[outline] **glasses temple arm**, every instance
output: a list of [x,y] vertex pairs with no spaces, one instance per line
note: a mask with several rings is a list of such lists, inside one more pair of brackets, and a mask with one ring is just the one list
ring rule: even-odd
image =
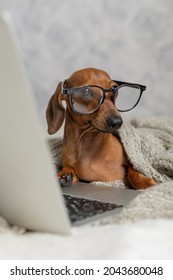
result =
[[128,85],[135,86],[133,85],[139,86],[142,90],[143,91],[147,90],[146,89],[146,86],[140,84],[127,82],[115,80],[112,80],[112,81],[117,83],[119,85],[125,84]]

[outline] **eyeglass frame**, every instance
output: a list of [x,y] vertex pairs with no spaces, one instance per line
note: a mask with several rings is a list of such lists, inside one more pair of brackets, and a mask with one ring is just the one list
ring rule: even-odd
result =
[[[112,92],[113,94],[111,98],[114,103],[114,101],[115,95],[119,88],[121,88],[125,86],[128,86],[133,88],[137,88],[137,86],[140,90],[140,93],[137,101],[132,108],[131,108],[127,110],[122,110],[116,109],[120,112],[127,112],[133,110],[138,104],[141,98],[142,94],[146,89],[146,86],[140,84],[127,82],[120,81],[116,80],[111,80],[119,85],[117,86],[115,85],[108,89],[106,89],[96,85],[87,85],[78,87],[68,88],[64,88],[64,85],[67,80],[64,80],[64,82],[62,82],[61,88],[61,92],[62,94],[66,94],[69,98],[71,107],[74,112],[83,115],[89,115],[99,110],[104,101],[106,96],[105,95],[106,92]],[[103,94],[99,104],[97,108],[92,111],[88,113],[81,113],[75,110],[73,106],[72,97],[74,93],[74,90],[82,88],[86,88],[84,87],[96,87],[101,89]],[[68,92],[71,91],[73,92]]]

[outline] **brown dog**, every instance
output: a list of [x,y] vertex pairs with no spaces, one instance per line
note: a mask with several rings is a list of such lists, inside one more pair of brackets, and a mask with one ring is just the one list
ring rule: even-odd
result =
[[[65,126],[62,153],[62,158],[63,168],[58,174],[61,185],[65,186],[72,182],[81,181],[85,181],[89,182],[96,181],[108,181],[121,180],[126,184],[130,183],[135,189],[143,189],[158,184],[152,179],[147,177],[135,170],[128,162],[125,152],[118,136],[118,130],[122,124],[122,120],[119,111],[116,107],[114,102],[118,94],[117,90],[118,84],[110,78],[106,72],[93,68],[89,68],[75,72],[64,83],[60,82],[55,92],[49,102],[46,114],[49,134],[53,134],[57,132],[65,120]],[[67,106],[66,111],[62,103],[65,99]]]

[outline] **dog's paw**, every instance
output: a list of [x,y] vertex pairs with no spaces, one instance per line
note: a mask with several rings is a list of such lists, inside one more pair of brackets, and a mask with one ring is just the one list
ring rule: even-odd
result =
[[72,174],[65,174],[60,178],[59,179],[59,180],[61,187],[65,187],[69,185],[73,182],[73,178]]
[[138,190],[142,189],[146,189],[150,187],[154,186],[158,184],[155,180],[144,175],[138,171],[134,169],[132,168],[134,167],[129,166],[128,169],[128,179],[131,184],[134,188],[134,189]]
[[58,174],[58,176],[61,187],[65,187],[70,185],[72,183],[78,181],[78,180],[74,172],[75,171],[69,168],[63,168]]

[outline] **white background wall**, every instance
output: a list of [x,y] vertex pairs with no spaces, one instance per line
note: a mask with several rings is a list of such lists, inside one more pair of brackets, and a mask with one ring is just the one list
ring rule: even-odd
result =
[[134,0],[35,0],[0,0],[0,10],[9,10],[12,14],[21,50],[22,58],[24,62],[29,80],[32,86],[34,95],[36,99],[40,118],[45,126],[45,112],[48,101],[58,82],[68,77],[73,71],[90,66],[105,70],[115,79],[141,83],[147,85],[147,91],[145,92],[142,100],[136,109],[131,113],[125,114],[125,118],[130,118],[133,116],[147,116],[151,115],[164,116],[173,116],[173,0],[146,0],[144,1]]

